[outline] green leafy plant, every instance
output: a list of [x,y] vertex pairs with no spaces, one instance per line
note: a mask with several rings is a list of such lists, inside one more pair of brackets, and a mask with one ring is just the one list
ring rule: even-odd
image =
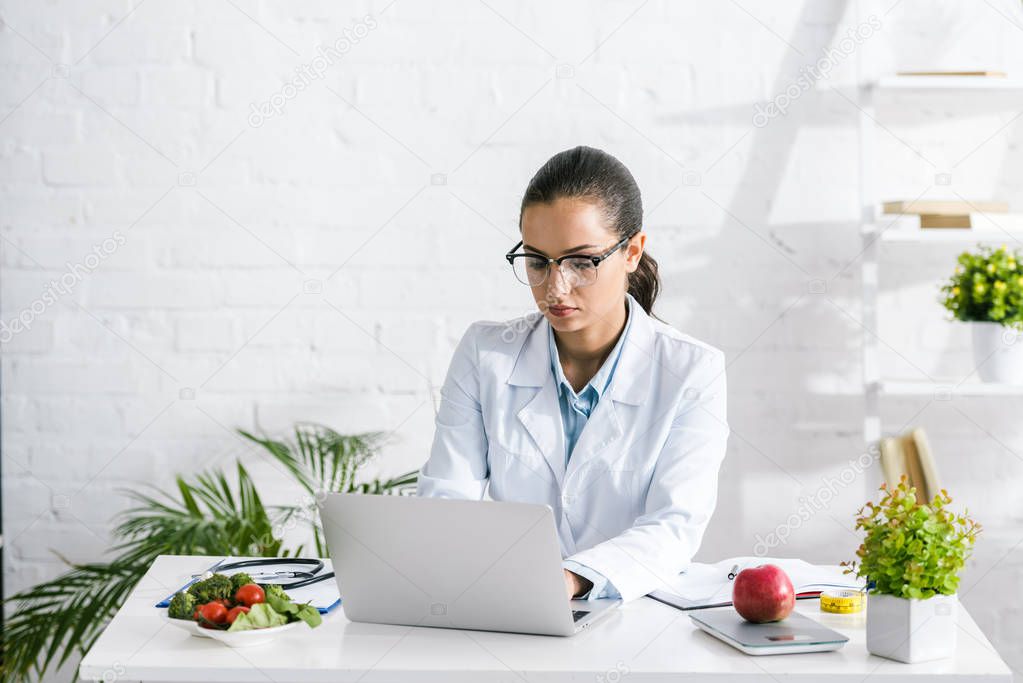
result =
[[981,530],[981,525],[968,517],[968,511],[958,515],[945,508],[952,500],[944,488],[929,502],[918,503],[915,487],[908,486],[907,477],[903,475],[898,485],[890,490],[885,483],[879,489],[885,493],[879,503],[867,502],[858,512],[856,528],[865,531],[865,538],[856,553],[860,560],[859,568],[855,562],[842,562],[846,573],[852,573],[875,583],[874,592],[912,599],[926,599],[938,594],[952,595],[958,589],[959,575]]
[[[117,542],[110,552],[114,557],[110,562],[83,564],[68,563],[69,572],[7,598],[4,605],[15,608],[3,627],[0,681],[38,680],[49,670],[61,668],[75,655],[85,655],[105,626],[159,554],[284,557],[302,554],[303,545],[285,548],[278,532],[283,527],[306,524],[312,531],[317,556],[326,556],[313,500],[290,506],[265,506],[249,473],[239,460],[235,462],[233,478],[218,469],[176,479],[176,486],[170,493],[155,489],[145,492],[125,491],[135,504],[122,514],[113,532]],[[357,471],[375,455],[383,440],[380,432],[345,436],[319,424],[299,423],[290,439],[279,441],[240,432],[246,438],[264,448],[302,488],[316,498],[327,492],[403,493],[416,484],[418,474],[415,470],[391,479],[360,481]]]
[[996,249],[989,246],[981,246],[976,253],[964,252],[958,256],[954,275],[941,287],[942,303],[955,319],[963,321],[995,322],[1023,331],[1023,269],[1020,264],[1023,258],[1019,251],[1009,252],[1004,245]]
[[320,527],[316,522],[316,505],[326,492],[353,492],[369,494],[382,494],[390,492],[403,492],[415,485],[418,478],[418,471],[408,472],[386,481],[375,479],[359,483],[356,473],[377,454],[384,437],[378,432],[355,435],[342,435],[328,428],[313,423],[301,423],[295,426],[293,435],[289,440],[281,441],[256,436],[239,429],[241,435],[270,452],[288,471],[309,495],[305,504],[282,508],[278,524],[289,524],[296,516],[310,520],[316,554],[324,558],[327,554]]

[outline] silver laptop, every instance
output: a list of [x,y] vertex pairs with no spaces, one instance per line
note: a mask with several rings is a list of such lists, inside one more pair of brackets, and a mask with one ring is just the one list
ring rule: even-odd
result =
[[321,518],[346,617],[353,621],[567,636],[577,633],[622,603],[618,600],[570,600],[566,594],[559,543],[550,505],[382,495],[330,494],[320,505]]

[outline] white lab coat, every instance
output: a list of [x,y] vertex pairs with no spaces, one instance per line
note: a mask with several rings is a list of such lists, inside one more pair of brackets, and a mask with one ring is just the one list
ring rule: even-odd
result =
[[443,385],[430,456],[419,476],[418,495],[481,500],[487,492],[493,500],[541,503],[553,508],[563,555],[606,576],[627,602],[662,587],[688,565],[699,546],[717,500],[717,479],[730,431],[726,418],[726,382],[724,353],[652,318],[633,300],[634,320],[610,386],[591,413],[565,469],[564,432],[548,345],[549,321],[538,312],[505,322],[480,321],[470,325],[457,346]]

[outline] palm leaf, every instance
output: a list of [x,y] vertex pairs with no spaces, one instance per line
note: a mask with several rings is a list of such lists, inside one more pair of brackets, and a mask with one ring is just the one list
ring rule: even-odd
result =
[[178,476],[176,483],[178,498],[156,491],[151,494],[134,491],[126,492],[137,504],[124,512],[113,534],[123,540],[112,549],[118,556],[110,563],[71,564],[70,572],[15,595],[5,601],[16,609],[6,622],[3,634],[4,655],[0,675],[4,681],[41,678],[52,665],[59,669],[74,653],[85,655],[107,623],[159,554],[239,555],[281,556],[280,541],[273,538],[271,520],[246,469],[238,462],[236,489],[222,472],[199,473],[192,482]]
[[[17,605],[17,611],[6,622],[4,630],[4,656],[2,670],[4,681],[26,678],[34,672],[40,679],[53,662],[59,669],[75,651],[85,653],[99,635],[107,620],[119,608],[149,565],[133,565],[123,562],[75,565],[69,573],[12,597],[9,601]],[[61,647],[64,653],[56,658]]]
[[[296,424],[292,438],[288,441],[256,436],[243,430],[238,430],[243,437],[262,447],[291,473],[314,501],[331,492],[375,494],[406,493],[415,486],[418,479],[418,471],[411,471],[383,481],[377,479],[361,482],[357,480],[357,473],[362,466],[375,457],[386,438],[383,432],[370,432],[352,435],[343,435],[328,427],[315,423],[303,422]],[[311,522],[314,546],[318,556],[325,557],[328,552],[318,520],[318,511],[314,503],[304,508],[304,513]]]
[[171,554],[220,555],[229,553],[273,556],[280,551],[280,541],[272,537],[273,524],[268,509],[264,506],[246,469],[237,463],[237,496],[223,472],[209,472],[197,474],[193,483],[178,477],[176,481],[181,497],[180,501],[158,491],[148,494],[135,491],[125,492],[138,504],[122,513],[122,522],[115,528],[115,535],[129,540],[116,547],[114,551],[125,551],[132,548],[143,549],[147,555]]
[[[153,488],[125,492],[134,505],[121,514],[113,533],[119,542],[111,549],[115,559],[108,563],[70,564],[70,572],[8,598],[3,604],[15,608],[0,636],[3,656],[0,666],[0,681],[41,679],[50,668],[59,668],[75,654],[82,655],[91,648],[107,623],[157,557],[162,554],[287,556],[300,554],[302,547],[286,548],[274,536],[272,514],[280,524],[310,510],[299,506],[269,507],[263,503],[255,485],[245,468],[237,461],[234,481],[219,470],[198,473],[190,479],[177,476],[173,494]],[[299,423],[290,442],[257,437],[240,430],[242,436],[264,447],[315,498],[323,492],[404,493],[416,483],[418,474],[414,470],[386,480],[357,481],[358,470],[376,454],[383,438],[380,432],[346,436],[318,424]],[[327,553],[314,511],[309,519],[318,557]]]
[[375,456],[386,440],[384,432],[369,432],[352,435],[342,435],[330,428],[316,423],[302,422],[295,425],[293,437],[288,441],[256,436],[244,430],[238,430],[243,437],[261,446],[290,472],[308,493],[315,498],[330,492],[355,493],[404,493],[417,482],[419,472],[414,470],[384,481],[376,479],[365,482],[357,482],[357,471]]

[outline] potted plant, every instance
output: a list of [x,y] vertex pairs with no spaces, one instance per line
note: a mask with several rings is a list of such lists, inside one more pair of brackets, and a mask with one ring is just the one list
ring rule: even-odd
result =
[[986,382],[998,382],[1010,384],[1023,384],[1023,269],[1020,264],[1023,258],[1018,251],[1009,252],[1004,245],[996,249],[982,245],[976,253],[964,252],[959,255],[954,274],[941,288],[943,304],[953,318],[970,323],[975,366],[979,377]]
[[870,590],[867,595],[867,648],[872,654],[908,663],[951,657],[956,645],[959,573],[969,556],[982,526],[964,514],[954,514],[945,507],[952,501],[945,488],[929,502],[918,502],[915,487],[909,487],[904,474],[898,485],[890,491],[885,483],[880,489],[884,494],[879,504],[869,502],[858,511],[856,528],[865,531],[865,538],[856,553],[861,563],[843,562],[847,572],[867,579]]

